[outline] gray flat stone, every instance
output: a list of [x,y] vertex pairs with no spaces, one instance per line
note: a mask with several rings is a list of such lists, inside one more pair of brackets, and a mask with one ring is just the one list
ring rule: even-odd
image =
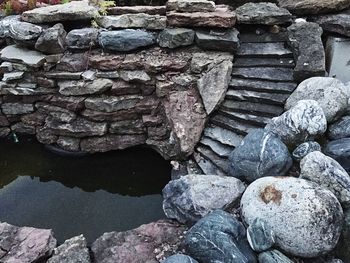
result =
[[296,83],[284,82],[276,82],[261,80],[244,79],[232,78],[230,82],[229,87],[231,87],[234,89],[255,91],[257,92],[261,92],[280,93],[289,94],[294,91],[297,86],[297,84]]
[[285,31],[281,31],[277,33],[273,33],[262,31],[257,32],[259,33],[241,32],[240,37],[241,44],[242,43],[266,43],[275,42],[273,43],[280,42],[285,42],[287,39],[287,35]]
[[234,29],[222,30],[199,31],[196,31],[196,35],[195,40],[196,44],[201,48],[205,50],[215,50],[229,52],[233,52],[238,50],[240,45],[239,42],[239,33],[237,29],[233,28]]
[[340,13],[322,15],[311,17],[311,21],[316,23],[320,25],[323,29],[323,30],[328,32],[337,33],[345,36],[350,37],[350,10],[346,10]]
[[166,6],[167,11],[192,12],[211,12],[215,11],[215,3],[214,1],[200,0],[171,0],[167,1]]
[[66,39],[66,43],[68,48],[73,49],[89,49],[90,47],[94,47],[98,45],[98,36],[99,30],[95,28],[84,28],[82,29],[76,29],[72,30],[67,34]]
[[254,115],[254,114],[241,113],[237,112],[233,112],[220,108],[218,111],[219,113],[232,119],[236,120],[240,122],[245,122],[255,126],[264,127],[271,119],[267,117]]
[[213,125],[209,125],[211,126],[205,128],[204,131],[204,135],[225,145],[233,147],[237,147],[241,142],[243,140],[243,136],[233,132],[230,130]]
[[198,146],[196,149],[196,151],[202,155],[205,158],[209,160],[218,167],[225,173],[227,174],[229,171],[229,166],[230,164],[228,158],[224,157],[222,157],[218,155],[208,147],[204,146]]
[[279,67],[294,68],[295,66],[294,60],[291,58],[251,58],[247,57],[249,58],[236,58],[234,62],[234,67]]
[[287,9],[294,14],[301,15],[310,14],[333,13],[347,8],[350,6],[350,2],[347,0],[292,0],[278,0],[278,4],[279,6]]
[[227,158],[234,148],[221,143],[219,141],[211,139],[210,137],[203,136],[200,141],[200,145],[201,144],[208,147],[219,156],[222,157]]
[[290,94],[265,93],[263,92],[250,91],[242,90],[229,89],[226,94],[226,97],[233,100],[244,101],[255,102],[259,102],[284,106],[285,101],[286,101]]
[[182,46],[186,46],[191,45],[194,41],[195,35],[195,31],[191,29],[181,28],[166,28],[159,34],[158,39],[159,45],[162,47],[172,48],[176,48]]
[[278,43],[242,43],[239,50],[237,52],[237,56],[244,57],[292,57],[293,54],[292,51],[286,48],[284,43],[276,42]]
[[166,28],[166,17],[164,16],[139,13],[140,14],[126,14],[115,16],[100,16],[97,20],[97,22],[101,27],[109,29],[119,29],[136,28],[140,28],[152,30],[160,30]]
[[26,49],[27,48],[18,47],[14,45],[13,45],[5,47],[1,50],[0,55],[2,60],[5,61],[23,63],[31,67],[35,67],[35,68],[39,67],[43,65],[45,61],[45,55],[39,52]]
[[230,118],[221,114],[215,114],[210,120],[212,123],[220,127],[228,129],[236,133],[241,135],[245,135],[252,129],[259,128],[255,125],[250,124],[248,123],[240,122],[236,120]]
[[208,174],[210,175],[212,174],[222,176],[227,176],[227,174],[225,173],[218,167],[212,162],[208,159],[203,156],[199,153],[195,152],[194,155],[194,157],[195,161],[200,168],[204,173],[204,174]]
[[255,68],[233,68],[232,72],[232,76],[235,77],[246,78],[263,80],[276,81],[280,82],[281,81],[288,81],[293,82],[294,80],[293,74],[293,70],[288,68],[269,68],[257,67]]
[[12,72],[10,73],[4,73],[2,81],[9,82],[15,80],[19,80],[23,78],[24,76],[24,72]]
[[283,107],[278,106],[259,103],[247,102],[241,102],[229,100],[225,100],[221,106],[222,108],[227,110],[230,111],[246,113],[254,114],[269,117],[274,117],[279,115],[283,113],[284,110]]

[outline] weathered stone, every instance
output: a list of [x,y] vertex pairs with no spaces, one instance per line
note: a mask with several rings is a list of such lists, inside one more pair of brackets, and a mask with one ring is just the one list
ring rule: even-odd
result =
[[96,8],[88,4],[88,1],[73,1],[64,4],[52,5],[47,6],[27,11],[22,14],[21,19],[27,22],[37,24],[41,23],[58,22],[65,21],[88,20],[92,19],[99,14]]
[[140,120],[121,120],[123,121],[113,122],[110,125],[109,132],[111,133],[124,135],[122,134],[144,134],[146,131],[145,127],[142,121]]
[[187,27],[185,26],[194,27],[213,27],[226,28],[230,28],[234,26],[236,21],[236,17],[235,13],[231,11],[228,7],[224,6],[225,7],[221,6],[216,8],[214,12],[205,12],[183,13],[173,11],[167,12],[167,21],[168,25],[176,27]]
[[189,256],[181,254],[175,254],[177,255],[173,255],[167,258],[166,260],[162,261],[162,263],[197,263],[199,262],[195,260]]
[[199,79],[197,84],[199,92],[202,98],[205,109],[208,115],[214,111],[221,103],[224,99],[228,88],[229,81],[231,77],[232,67],[232,62],[229,60],[225,60],[212,68],[207,72]]
[[34,108],[32,104],[14,103],[3,103],[1,106],[2,112],[7,115],[11,115],[24,114],[30,113],[34,111]]
[[2,81],[9,82],[13,81],[14,80],[19,80],[23,78],[24,76],[24,72],[12,72],[8,73],[4,73]]
[[36,131],[36,137],[39,142],[43,144],[52,144],[56,142],[59,136],[52,134],[50,130],[46,128],[37,128]]
[[230,175],[246,181],[251,182],[259,178],[267,176],[284,176],[291,166],[292,162],[288,149],[281,141],[278,137],[273,134],[262,129],[255,129],[250,131],[239,146],[233,150],[230,156],[230,163],[231,165],[229,173]]
[[345,218],[343,228],[342,234],[336,251],[337,256],[342,258],[344,261],[346,263],[346,262],[350,256],[350,247],[346,244],[349,244],[350,240],[350,209],[348,209],[344,211]]
[[11,16],[6,16],[6,17],[1,19],[0,22],[0,38],[7,38],[11,37],[10,33],[10,29],[11,25],[19,23],[21,21],[19,15],[9,15]]
[[326,69],[325,68],[325,53],[321,37],[323,32],[322,28],[318,24],[310,22],[300,22],[292,25],[287,28],[288,34],[288,42],[293,51],[294,57],[296,61],[296,65],[294,69],[294,77],[296,81],[300,82],[308,78],[318,76],[325,76]]
[[40,51],[46,54],[52,54],[63,53],[65,49],[65,44],[66,32],[62,24],[57,24],[52,27],[45,30],[44,31],[40,36],[35,44],[35,48]]
[[185,241],[185,249],[188,254],[195,259],[201,262],[216,263],[232,263],[236,262],[249,263],[256,263],[255,255],[250,248],[246,238],[246,231],[242,223],[241,223],[231,215],[221,210],[216,210],[200,220],[188,231]]
[[[182,223],[193,224],[211,212],[216,209],[227,209],[236,204],[245,189],[244,185],[239,179],[227,177],[222,177],[215,175],[201,175],[193,174],[180,177],[179,179],[170,181],[163,190],[163,209],[167,217],[178,221]],[[215,191],[215,195],[208,194]]]
[[81,79],[82,75],[82,72],[56,72],[52,71],[50,72],[46,72],[42,75],[44,76],[51,79],[55,79],[72,80],[77,80]]
[[344,116],[336,122],[330,125],[328,131],[328,137],[333,140],[336,139],[340,139],[348,137],[350,137],[350,116]]
[[232,72],[232,76],[236,78],[253,79],[265,81],[286,82],[290,82],[294,81],[293,72],[293,70],[289,68],[285,68],[281,67],[282,68],[254,67],[245,68],[243,67],[234,67]]
[[291,22],[292,18],[291,13],[287,10],[283,8],[278,7],[276,4],[272,3],[262,2],[264,3],[256,3],[250,2],[238,7],[235,11],[237,15],[237,23],[244,24],[258,24],[271,25],[282,24]]
[[348,8],[350,5],[350,1],[346,0],[320,0],[322,1],[316,0],[278,0],[278,2],[279,6],[287,9],[294,14],[300,15],[309,14],[313,14],[330,13],[342,10]]
[[316,23],[320,25],[323,29],[325,31],[336,33],[349,37],[350,37],[350,14],[349,10],[347,10],[340,13],[330,14],[321,15],[312,17],[311,20]]
[[102,48],[113,51],[130,51],[138,48],[152,45],[156,43],[156,36],[152,33],[141,30],[127,29],[122,30],[114,31],[101,32],[99,36],[99,42]]
[[152,15],[141,13],[137,14],[126,14],[115,16],[100,16],[97,20],[97,22],[101,27],[109,29],[118,29],[137,28],[141,28],[151,30],[160,30],[166,28],[166,17],[158,15]]
[[214,50],[232,52],[237,51],[240,45],[239,42],[239,38],[238,40],[239,33],[237,29],[233,28],[234,29],[222,30],[199,31],[196,32],[196,36],[195,40],[197,45],[201,48],[205,50]]
[[87,54],[83,53],[77,53],[73,54],[69,53],[66,52],[64,56],[60,59],[56,67],[58,71],[79,72],[85,71],[88,66],[88,62],[89,63]]
[[344,139],[340,139],[328,142],[325,146],[323,150],[325,154],[333,158],[339,162],[348,172],[350,172],[350,168],[348,160],[349,160],[350,156],[350,138],[342,138]]
[[194,41],[195,32],[191,29],[181,28],[166,28],[159,34],[158,39],[159,46],[169,48],[176,48],[178,47],[191,45]]
[[345,87],[342,82],[338,80],[333,78],[323,77],[315,77],[306,80],[299,84],[299,85],[286,101],[285,108],[287,110],[291,109],[294,106],[301,100],[313,100],[317,101],[319,105],[322,109],[326,117],[328,122],[334,122],[338,118],[346,111],[348,104],[348,98],[345,91]]
[[34,25],[30,23],[17,21],[15,22],[10,24],[9,29],[9,34],[8,36],[15,40],[18,44],[29,46],[29,47],[34,46],[35,42],[39,37],[41,34],[43,30],[41,26]]
[[90,258],[86,240],[84,236],[80,235],[67,240],[61,245],[59,247],[55,248],[53,255],[47,262],[50,263],[59,263],[63,262],[70,263],[91,263]]
[[167,253],[172,253],[172,250],[162,255],[158,255],[155,251],[164,251],[164,246],[168,247],[169,246],[175,250],[176,250],[186,229],[187,228],[173,221],[167,220],[159,220],[159,221],[144,225],[141,226],[135,229],[124,232],[114,232],[106,233],[96,240],[91,247],[93,254],[96,263],[131,262],[137,262],[158,263],[160,258],[168,256]]
[[132,95],[128,96],[107,97],[103,97],[87,98],[85,101],[85,107],[92,110],[104,112],[113,112],[135,108],[139,102],[142,98],[141,96],[135,95]]
[[136,13],[143,13],[153,15],[165,15],[166,13],[166,7],[164,6],[154,6],[142,5],[139,5],[135,6],[117,6],[109,8],[108,9],[108,14],[113,15],[131,14]]
[[0,254],[2,263],[10,263],[14,262],[29,263],[35,262],[44,258],[49,257],[52,253],[56,245],[56,240],[53,236],[52,230],[44,229],[39,229],[28,227],[19,227],[15,226],[5,223],[0,223],[0,245],[2,249]]
[[[73,151],[71,152],[79,151],[80,149],[80,139],[68,137],[62,136],[60,136],[56,142],[58,146],[67,151]],[[58,260],[57,262],[59,262]]]
[[84,107],[84,99],[86,98],[78,97],[69,97],[65,96],[55,95],[50,99],[50,103],[57,106],[65,108],[74,112],[82,110]]
[[98,46],[98,38],[99,30],[95,28],[84,28],[82,29],[76,29],[69,31],[69,32],[66,37],[66,43],[68,48],[73,49],[86,49],[93,48],[97,46]]
[[242,217],[245,223],[249,225],[257,218],[267,221],[275,234],[275,246],[280,248],[289,254],[302,257],[317,257],[333,250],[338,241],[342,226],[343,216],[343,212],[340,204],[332,192],[319,186],[315,183],[304,180],[291,177],[265,177],[257,180],[249,185],[242,197],[241,201]]
[[200,73],[205,70],[209,69],[215,65],[220,64],[222,61],[227,60],[231,60],[233,59],[231,54],[230,53],[220,52],[212,52],[208,51],[210,52],[197,52],[193,54],[190,67],[192,72],[196,73]]
[[21,122],[19,122],[11,126],[11,131],[16,133],[27,134],[36,134],[35,127],[25,124]]
[[318,142],[313,141],[310,141],[303,143],[296,147],[292,154],[292,158],[293,156],[294,160],[299,161],[305,157],[307,155],[312,152],[317,151],[321,151],[321,147]]
[[274,249],[274,250],[267,251],[260,254],[259,255],[258,257],[259,263],[293,263],[293,261],[291,260],[282,253],[279,251]]
[[321,107],[316,101],[312,100],[300,100],[291,108],[280,116],[272,119],[267,125],[265,129],[274,133],[279,136],[284,143],[288,145],[296,145],[315,138],[325,133],[327,129],[327,122],[326,117]]
[[258,218],[256,218],[249,226],[247,229],[247,238],[249,243],[251,247],[254,251],[259,252],[265,251],[272,247],[274,245],[275,241],[275,237],[274,233],[272,229],[269,225],[268,222],[262,219]]
[[166,6],[167,11],[190,12],[211,12],[215,11],[215,3],[214,1],[200,0],[171,0],[167,1]]
[[43,77],[37,77],[36,80],[37,84],[42,87],[47,88],[55,88],[56,86],[56,81],[54,80]]
[[60,81],[58,82],[59,90],[60,93],[66,96],[77,96],[81,95],[98,94],[102,93],[108,90],[112,87],[113,83],[111,80],[105,79],[97,79],[91,82],[79,81]]
[[151,79],[151,78],[145,71],[139,70],[129,71],[123,70],[119,72],[119,77],[123,80],[127,82],[136,82],[145,83],[150,81]]
[[341,204],[345,206],[350,206],[350,177],[341,165],[333,159],[324,155],[324,154],[318,151],[316,151],[309,154],[301,160],[300,167],[300,178],[312,181],[325,188],[333,192],[333,193],[338,199]]
[[1,50],[0,55],[2,60],[5,61],[23,63],[31,67],[33,67],[37,68],[43,65],[45,61],[45,57],[42,53],[35,51],[29,50],[25,48],[14,46],[16,45],[10,45],[12,46],[7,46]]

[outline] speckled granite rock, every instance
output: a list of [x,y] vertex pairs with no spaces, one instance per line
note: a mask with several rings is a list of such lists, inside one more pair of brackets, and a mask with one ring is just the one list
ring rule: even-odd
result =
[[295,159],[293,160],[299,161],[307,155],[312,152],[317,151],[321,151],[321,147],[318,142],[312,141],[308,141],[297,146],[294,151],[293,150],[292,157]]

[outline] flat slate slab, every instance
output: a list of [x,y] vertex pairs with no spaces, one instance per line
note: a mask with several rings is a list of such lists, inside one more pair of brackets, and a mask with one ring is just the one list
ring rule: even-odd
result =
[[293,72],[293,70],[288,68],[266,68],[262,67],[250,68],[236,68],[238,67],[232,69],[232,76],[237,77],[244,78],[257,79],[273,81],[286,81],[286,82],[290,81],[294,81]]
[[240,48],[237,52],[237,56],[242,57],[292,57],[293,55],[292,51],[285,47],[285,44],[281,42],[276,42],[278,43],[242,43]]
[[270,117],[275,117],[280,115],[284,112],[284,108],[276,105],[272,105],[259,103],[247,102],[242,102],[229,100],[225,100],[221,106],[221,108],[230,111],[245,113],[254,114],[261,116]]
[[350,10],[347,10],[340,13],[332,14],[328,14],[311,17],[310,21],[315,22],[321,26],[323,30],[330,32],[337,33],[345,36],[350,37]]
[[100,16],[97,20],[97,22],[101,27],[109,29],[119,29],[136,28],[140,28],[152,30],[160,30],[166,27],[166,16],[154,15],[145,14],[139,13],[141,14],[126,14],[115,16]]
[[196,152],[194,154],[194,158],[197,164],[203,172],[205,174],[211,174],[223,176],[227,176],[227,174],[225,173],[218,167],[212,162],[208,159],[201,155],[200,153]]
[[236,89],[241,89],[255,91],[275,93],[285,93],[289,94],[293,92],[297,86],[297,84],[296,83],[286,82],[275,82],[263,80],[242,79],[238,78],[232,78],[229,83],[229,87]]
[[211,123],[223,128],[228,129],[238,134],[245,136],[251,129],[258,128],[257,126],[247,123],[237,121],[221,114],[217,114],[210,119]]
[[249,58],[236,58],[233,65],[235,67],[279,67],[294,68],[295,64],[293,58],[251,58],[247,57]]
[[229,111],[224,109],[219,109],[219,113],[220,113],[223,115],[225,115],[233,119],[235,119],[242,122],[245,122],[262,127],[266,127],[265,126],[271,119],[271,118],[252,114],[236,112]]
[[226,94],[226,98],[233,99],[231,100],[245,101],[261,103],[274,104],[284,106],[285,102],[288,98],[289,94],[268,93],[245,90],[241,90],[229,89]]
[[260,34],[252,33],[243,33],[240,35],[240,39],[241,43],[260,43],[279,42],[285,42],[287,39],[287,35],[286,31],[281,31],[277,33],[264,32],[258,33]]
[[219,156],[209,148],[205,146],[198,146],[196,149],[196,151],[200,153],[204,158],[208,159],[213,163],[227,174],[228,174],[229,168],[229,160],[220,156]]
[[228,146],[235,147],[239,146],[242,140],[243,140],[243,136],[235,133],[229,130],[211,124],[211,125],[205,128],[204,131],[204,135],[207,137],[217,141],[223,144]]
[[227,158],[233,150],[234,148],[221,143],[218,141],[208,137],[204,136],[203,136],[200,141],[200,144],[208,147],[219,156]]
[[19,47],[15,45],[11,45],[6,47],[0,51],[0,59],[4,61],[17,62],[25,64],[31,67],[36,67],[34,68],[40,67],[44,64],[45,60],[45,55],[37,51],[30,50],[25,48]]

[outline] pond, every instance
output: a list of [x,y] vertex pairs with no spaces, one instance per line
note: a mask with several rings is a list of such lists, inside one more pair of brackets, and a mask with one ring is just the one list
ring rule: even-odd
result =
[[163,218],[161,190],[170,179],[171,168],[169,163],[151,149],[139,148],[115,152],[78,157],[60,156],[49,151],[35,140],[29,137],[23,137],[18,144],[9,139],[0,140],[0,221],[20,226],[30,226],[40,228],[52,228],[59,243],[75,235],[84,234],[90,244],[98,237],[105,232],[114,231],[123,231],[135,228],[142,224],[147,223]]

